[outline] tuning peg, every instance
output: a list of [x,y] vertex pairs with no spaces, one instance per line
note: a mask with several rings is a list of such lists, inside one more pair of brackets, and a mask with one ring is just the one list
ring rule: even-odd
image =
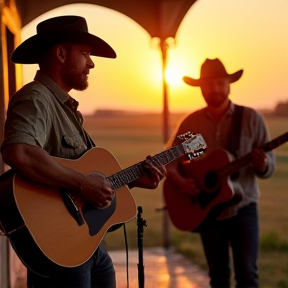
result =
[[193,160],[193,156],[189,153],[187,155],[189,160]]

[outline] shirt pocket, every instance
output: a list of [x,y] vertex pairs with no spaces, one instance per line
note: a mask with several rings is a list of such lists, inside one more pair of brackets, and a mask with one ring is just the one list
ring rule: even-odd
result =
[[63,157],[68,158],[73,158],[71,159],[79,158],[86,150],[87,152],[87,147],[83,140],[79,134],[75,134],[71,133],[72,134],[64,134],[62,137],[62,149],[61,154],[63,154]]

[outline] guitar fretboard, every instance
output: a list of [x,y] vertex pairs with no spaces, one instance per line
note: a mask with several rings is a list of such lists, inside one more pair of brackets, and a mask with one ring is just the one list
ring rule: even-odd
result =
[[[248,153],[248,154],[238,159],[233,161],[226,166],[220,169],[219,169],[217,173],[219,177],[222,177],[227,176],[233,174],[246,165],[251,161],[251,153]],[[263,146],[260,148],[262,149],[266,152],[270,151],[274,149],[288,141],[288,132],[287,132],[267,143]]]
[[[117,189],[125,185],[130,183],[135,180],[141,177],[146,175],[142,163],[145,161],[141,161],[141,162],[120,171],[106,178],[107,179],[109,180],[112,185],[113,189]],[[181,143],[180,145],[172,147],[164,151],[153,156],[151,160],[155,160],[163,165],[165,165],[169,163],[179,157],[185,154],[184,148],[183,147]]]

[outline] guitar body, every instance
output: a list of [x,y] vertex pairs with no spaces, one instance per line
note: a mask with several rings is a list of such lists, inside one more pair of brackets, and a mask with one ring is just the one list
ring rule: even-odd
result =
[[184,177],[196,179],[198,186],[202,189],[198,196],[194,196],[180,192],[176,184],[167,177],[164,183],[164,197],[169,216],[174,226],[180,230],[185,231],[191,231],[195,232],[199,231],[213,219],[220,215],[224,208],[238,203],[243,198],[237,194],[237,198],[233,199],[235,192],[233,187],[233,183],[229,177],[223,177],[219,179],[214,171],[227,165],[233,160],[233,156],[223,149],[217,149],[201,160],[182,163],[180,170],[180,172]]
[[[76,204],[79,210],[83,223],[78,223],[63,201],[63,190],[41,185],[27,180],[19,175],[5,172],[1,177],[0,206],[0,221],[12,245],[19,257],[27,267],[41,275],[53,275],[53,267],[60,266],[71,268],[85,263],[94,253],[108,229],[114,225],[132,220],[136,215],[136,206],[135,201],[127,186],[123,186],[116,191],[115,196],[110,206],[104,209],[98,209],[79,197],[72,206]],[[102,172],[105,176],[114,174],[122,170],[114,156],[108,151],[102,148],[93,148],[77,160],[69,160],[61,158],[54,158],[58,163],[84,174],[88,174],[94,171]],[[33,263],[43,263],[42,270]]]

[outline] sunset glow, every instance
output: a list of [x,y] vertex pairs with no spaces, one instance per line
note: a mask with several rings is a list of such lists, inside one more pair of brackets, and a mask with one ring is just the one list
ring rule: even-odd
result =
[[[231,85],[231,99],[237,103],[263,109],[273,109],[278,101],[288,101],[288,83],[287,79],[288,71],[288,0],[199,0],[190,9],[184,18],[176,35],[175,44],[169,48],[167,70],[165,74],[168,84],[169,107],[170,111],[190,111],[202,107],[204,103],[199,89],[187,85],[181,80],[184,75],[198,78],[201,65],[206,58],[220,58],[225,65],[228,72],[232,73],[240,69],[244,69],[244,74],[238,82]],[[89,32],[97,35],[109,43],[115,50],[117,54],[117,59],[94,58],[95,69],[91,70],[89,77],[89,88],[84,92],[71,91],[71,95],[80,101],[80,109],[85,114],[93,113],[97,109],[121,109],[145,111],[162,111],[163,95],[162,86],[162,65],[161,54],[157,41],[153,41],[148,33],[138,24],[126,16],[113,10],[90,4],[74,4],[61,7],[42,15],[23,28],[23,40],[35,34],[37,24],[44,19],[60,15],[74,14],[84,16],[88,22]],[[23,65],[24,84],[31,81],[37,69],[37,65]]]
[[170,66],[166,69],[165,74],[165,78],[168,84],[172,86],[182,85],[183,81],[182,83],[183,69],[181,72],[181,69],[179,67],[175,66]]

